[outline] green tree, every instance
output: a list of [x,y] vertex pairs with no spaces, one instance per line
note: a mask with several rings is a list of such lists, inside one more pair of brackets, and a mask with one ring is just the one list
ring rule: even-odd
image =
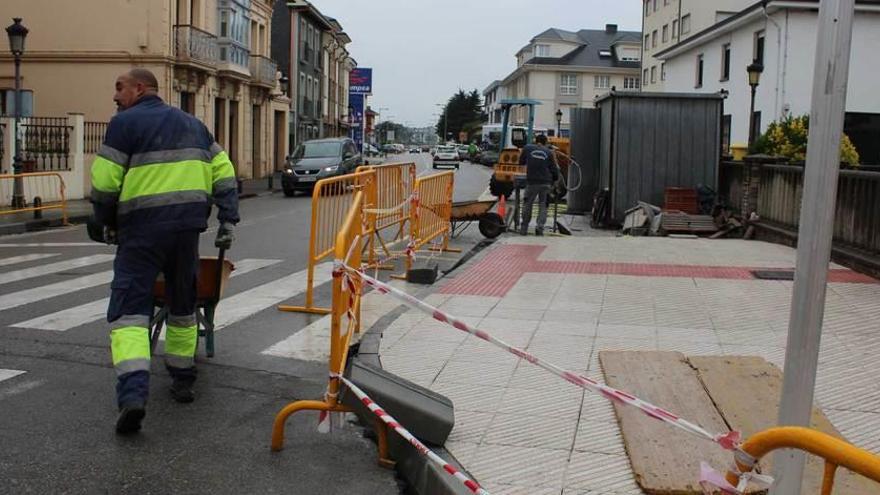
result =
[[[470,138],[475,129],[481,125],[482,119],[482,103],[479,91],[475,89],[468,93],[460,88],[447,102],[438,120],[436,127],[437,135],[441,137],[441,141],[448,139],[457,140],[460,132],[468,132]],[[444,137],[444,128],[448,134]]]
[[[390,121],[383,121],[377,125],[375,129],[377,133],[378,139],[381,144],[392,143],[408,143],[411,139],[411,130],[403,125]],[[388,140],[388,131],[394,131],[394,140]]]

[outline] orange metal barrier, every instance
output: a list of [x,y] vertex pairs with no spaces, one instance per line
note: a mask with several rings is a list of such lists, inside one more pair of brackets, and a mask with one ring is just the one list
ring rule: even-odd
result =
[[[337,376],[342,374],[346,366],[349,345],[352,335],[356,331],[360,318],[360,301],[363,281],[358,277],[345,277],[342,269],[335,269],[333,275],[333,297],[332,302],[329,369],[331,376],[326,394],[323,400],[303,400],[290,403],[277,414],[274,421],[271,445],[272,451],[279,451],[283,448],[285,424],[288,417],[298,411],[311,410],[326,412],[351,412],[350,408],[337,401],[341,383]],[[364,238],[363,221],[367,195],[364,191],[358,191],[354,195],[335,239],[333,252],[337,261],[353,267],[360,267]],[[346,331],[342,333],[342,320],[348,313],[349,319]],[[383,458],[387,458],[386,454],[380,450]]]
[[282,311],[327,314],[331,312],[330,308],[322,308],[314,306],[314,273],[316,265],[334,252],[337,247],[337,235],[348,217],[358,191],[363,193],[364,208],[374,208],[377,203],[376,196],[376,172],[371,169],[337,177],[320,180],[316,183],[313,194],[307,282],[305,301],[305,306],[279,305],[278,309]]
[[[419,177],[415,183],[413,204],[418,206],[411,209],[410,222],[410,244],[408,249],[415,252],[438,237],[442,237],[442,245],[437,249],[445,251],[459,251],[448,247],[451,231],[451,215],[454,185],[454,171],[447,171],[427,176]],[[411,259],[408,255],[405,260],[405,267],[407,271],[411,269]],[[395,278],[404,278],[404,276],[395,276]]]
[[[755,434],[742,444],[741,450],[753,459],[745,459],[739,454],[735,458],[737,469],[742,473],[751,471],[755,463],[770,452],[779,449],[798,449],[826,459],[821,494],[831,495],[836,469],[840,466],[880,483],[880,457],[852,445],[847,442],[816,430],[800,427],[776,427]],[[728,482],[735,486],[739,481],[739,474],[728,470],[727,477]]]
[[[388,164],[360,166],[356,172],[372,170],[376,171],[376,181],[377,201],[375,207],[366,211],[368,230],[365,235],[369,236],[369,252],[368,263],[372,265],[376,263],[376,243],[378,242],[387,257],[391,255],[386,243],[394,243],[404,239],[406,224],[410,218],[411,201],[416,179],[416,163],[392,163]],[[393,237],[382,237],[382,231],[396,227],[396,232]]]
[[[67,226],[67,216],[66,191],[64,181],[61,175],[56,172],[36,172],[38,173],[10,174],[0,175],[0,215],[30,212],[41,212],[47,210],[58,209],[62,211],[62,223]],[[13,204],[13,199],[17,182],[19,182],[24,203],[20,208]]]

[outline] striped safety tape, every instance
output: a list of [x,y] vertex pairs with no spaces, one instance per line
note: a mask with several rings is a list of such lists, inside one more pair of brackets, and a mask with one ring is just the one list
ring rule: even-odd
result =
[[427,447],[402,426],[389,414],[373,401],[358,387],[353,383],[344,377],[338,374],[331,374],[331,378],[337,378],[347,386],[363,404],[386,424],[399,434],[412,445],[415,447],[418,452],[441,467],[445,471],[460,481],[473,493],[479,495],[489,495],[489,492],[484,489],[477,483],[469,478],[460,471],[439,456]]

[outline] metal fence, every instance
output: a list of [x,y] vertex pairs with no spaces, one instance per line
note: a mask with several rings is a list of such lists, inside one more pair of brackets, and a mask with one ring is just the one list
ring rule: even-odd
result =
[[219,58],[219,49],[217,37],[212,34],[189,25],[175,25],[175,55],[181,60],[198,62],[209,65],[215,65]]
[[87,122],[84,123],[84,152],[87,154],[96,154],[99,150],[103,142],[107,130],[108,124],[107,122]]
[[70,170],[69,162],[70,148],[70,134],[72,129],[66,117],[32,117],[21,120],[23,172],[29,172]]

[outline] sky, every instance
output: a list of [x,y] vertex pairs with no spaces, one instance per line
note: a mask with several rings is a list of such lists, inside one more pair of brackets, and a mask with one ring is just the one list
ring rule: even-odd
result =
[[529,42],[531,38],[551,27],[574,31],[581,29],[603,29],[607,23],[618,24],[620,30],[641,31],[640,0],[310,0],[324,15],[337,18],[353,41],[347,48],[360,67],[373,67],[373,95],[370,99],[371,108],[380,110],[380,118],[415,127],[434,125],[441,110],[437,103],[444,104],[458,89],[483,91],[494,79],[503,79],[516,68],[515,53]]

